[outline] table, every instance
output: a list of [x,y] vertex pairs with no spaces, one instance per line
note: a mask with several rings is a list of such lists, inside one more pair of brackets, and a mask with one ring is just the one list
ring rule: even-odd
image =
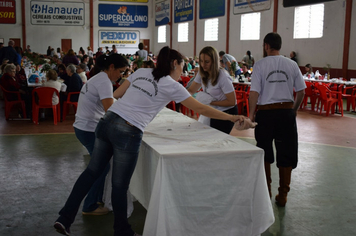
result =
[[314,79],[304,78],[305,81],[314,82],[331,83],[337,84],[352,85],[356,85],[356,81],[345,81],[337,79],[324,80]]
[[144,133],[137,164],[130,186],[130,191],[143,206],[148,209],[143,236],[214,236],[218,235],[231,236],[239,236],[258,235],[265,231],[274,221],[273,211],[267,188],[264,167],[264,154],[263,150],[243,141],[202,124],[184,115],[164,108],[147,127]]

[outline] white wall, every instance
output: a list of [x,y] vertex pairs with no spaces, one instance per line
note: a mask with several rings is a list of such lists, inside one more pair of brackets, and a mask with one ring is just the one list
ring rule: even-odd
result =
[[283,8],[281,0],[280,2],[278,20],[278,32],[281,36],[283,41],[282,45],[281,54],[289,56],[291,51],[296,51],[298,60],[300,66],[310,63],[315,67],[323,67],[327,64],[330,64],[332,68],[342,68],[343,46],[345,14],[345,8],[342,1],[338,1],[324,2],[324,30],[322,38],[310,39],[293,39],[294,21],[294,7],[287,8]]
[[[325,2],[324,25],[324,32],[322,38],[314,39],[293,39],[294,21],[294,7],[283,8],[283,1],[279,1],[277,32],[282,36],[282,47],[280,53],[289,57],[290,51],[296,51],[300,66],[310,63],[315,67],[323,67],[329,64],[334,68],[339,69],[343,68],[342,67],[345,17],[345,0],[335,0],[337,1]],[[230,25],[229,52],[240,61],[248,49],[257,60],[262,58],[262,44],[264,36],[268,33],[273,31],[273,8],[274,1],[271,1],[271,9],[261,12],[261,27],[260,40],[240,41],[240,31],[241,15],[233,15],[233,1],[231,1],[230,14]],[[189,43],[177,43],[177,24],[173,24],[173,34],[172,47],[178,50],[183,54],[189,56],[197,55],[202,48],[209,45],[215,47],[218,51],[225,50],[226,46],[226,13],[224,17],[219,17],[219,38],[217,42],[204,42],[204,20],[197,20],[197,29],[194,29],[194,20],[189,22]],[[354,70],[356,69],[356,37],[356,5],[354,1],[353,7],[349,59],[349,69]],[[157,27],[154,27],[154,51],[158,52],[161,47],[169,44],[169,27],[167,24],[167,44],[157,44]],[[194,48],[194,30],[197,30],[196,46],[197,44],[197,52],[193,52]]]
[[350,41],[349,60],[348,68],[351,69],[356,70],[356,3],[354,0],[353,2],[353,6],[351,20],[351,24]]

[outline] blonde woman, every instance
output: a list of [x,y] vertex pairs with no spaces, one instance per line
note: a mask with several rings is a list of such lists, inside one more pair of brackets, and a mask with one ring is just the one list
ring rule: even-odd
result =
[[[236,98],[234,89],[231,78],[227,71],[219,66],[220,61],[218,53],[216,49],[210,46],[207,46],[200,51],[199,58],[199,72],[190,86],[188,90],[191,94],[196,93],[201,87],[203,91],[197,94],[197,100],[216,109],[235,116],[237,113]],[[223,132],[229,134],[234,125],[231,122],[217,119],[210,119],[204,116],[200,116],[199,121]]]

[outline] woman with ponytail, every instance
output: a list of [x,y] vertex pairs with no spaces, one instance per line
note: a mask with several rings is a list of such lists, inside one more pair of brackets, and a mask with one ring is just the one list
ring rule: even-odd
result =
[[243,57],[242,62],[248,65],[250,69],[252,66],[253,68],[253,66],[255,62],[254,57],[252,56],[250,51],[247,51],[245,56]]
[[179,52],[168,47],[163,47],[158,55],[156,68],[143,68],[139,69],[125,80],[121,86],[114,93],[114,97],[118,100],[109,108],[104,117],[100,119],[95,132],[96,136],[95,145],[89,165],[77,180],[69,197],[65,205],[59,213],[60,215],[54,226],[59,233],[69,235],[69,229],[74,220],[81,202],[95,181],[104,171],[112,156],[113,157],[112,194],[112,202],[114,214],[114,236],[137,236],[129,224],[127,218],[127,192],[132,174],[135,168],[144,129],[157,114],[172,100],[182,104],[190,109],[206,116],[218,119],[243,122],[244,118],[242,116],[232,115],[216,110],[208,106],[202,104],[190,96],[188,92],[181,84],[177,82],[182,73],[184,62],[183,57]]

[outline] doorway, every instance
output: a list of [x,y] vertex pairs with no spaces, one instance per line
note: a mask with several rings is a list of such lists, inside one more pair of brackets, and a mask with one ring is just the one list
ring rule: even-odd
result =
[[148,39],[142,39],[142,41],[140,42],[142,42],[144,46],[144,50],[146,50],[149,54],[150,52],[150,40]]
[[8,40],[13,40],[15,44],[14,47],[17,46],[21,48],[22,47],[21,44],[21,39],[19,38],[11,38]]
[[70,50],[68,49],[72,49],[72,39],[61,39],[61,51],[64,51],[62,52],[66,53]]

